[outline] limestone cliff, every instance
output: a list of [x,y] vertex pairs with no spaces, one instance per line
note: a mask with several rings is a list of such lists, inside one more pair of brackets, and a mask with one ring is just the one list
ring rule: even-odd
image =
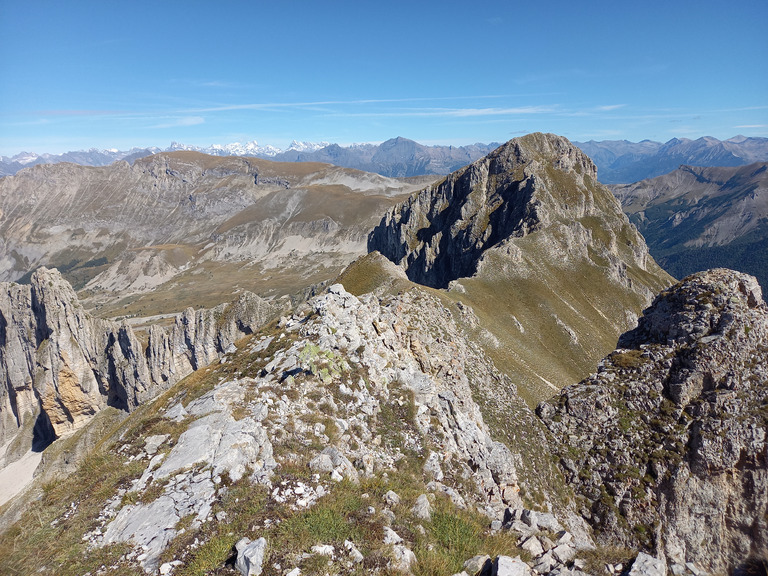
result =
[[722,268],[690,276],[657,297],[635,329],[621,336],[618,349],[602,361],[598,371],[537,410],[560,444],[556,446],[565,475],[582,499],[582,514],[601,530],[602,539],[652,549],[678,565],[691,561],[709,573],[728,573],[751,556],[765,558],[768,551],[768,412],[768,308],[762,299],[761,290],[755,278]]
[[40,449],[55,438],[69,433],[83,426],[95,413],[109,405],[128,411],[198,368],[205,366],[222,353],[236,340],[253,331],[276,312],[275,306],[247,292],[231,305],[222,305],[212,310],[187,310],[177,318],[172,328],[150,327],[147,347],[140,342],[128,324],[94,318],[83,309],[74,291],[57,270],[41,268],[32,275],[30,285],[0,284],[0,445],[16,439],[5,455],[5,462],[12,461],[32,447]]

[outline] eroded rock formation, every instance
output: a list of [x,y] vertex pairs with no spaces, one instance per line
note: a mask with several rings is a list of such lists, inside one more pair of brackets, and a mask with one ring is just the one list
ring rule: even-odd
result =
[[210,363],[238,339],[252,332],[278,311],[275,306],[250,293],[243,294],[235,303],[208,310],[186,310],[170,329],[157,326],[150,327],[148,346],[142,345],[129,325],[92,317],[81,306],[74,291],[57,270],[41,268],[32,276],[30,285],[0,284],[0,444],[4,444],[21,432],[22,436],[5,458],[11,462],[31,447],[40,448],[56,438],[82,427],[96,412],[109,405],[128,411],[193,371]]

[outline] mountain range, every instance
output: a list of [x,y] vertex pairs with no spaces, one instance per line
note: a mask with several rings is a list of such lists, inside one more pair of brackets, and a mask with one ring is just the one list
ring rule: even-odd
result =
[[[255,142],[199,147],[174,143],[164,150],[157,148],[135,148],[129,151],[97,150],[70,152],[61,155],[21,153],[11,157],[0,157],[0,176],[13,174],[24,167],[40,163],[71,162],[84,165],[103,166],[119,160],[131,162],[140,157],[164,151],[195,151],[217,156],[250,156],[292,162],[323,162],[393,177],[434,174],[444,175],[459,169],[487,154],[497,147],[497,143],[462,146],[425,146],[406,138],[397,137],[378,144],[356,144],[344,147],[337,144],[300,142],[295,141],[285,150]],[[624,140],[575,142],[596,164],[601,182],[607,184],[630,183],[668,173],[681,165],[704,166],[738,166],[760,161],[768,161],[768,138],[738,136],[722,141],[709,137],[693,140],[675,138],[664,143],[647,140],[635,143]]]
[[11,157],[0,157],[0,176],[14,174],[24,167],[62,162],[91,166],[105,166],[122,159],[130,163],[139,158],[162,152],[193,151],[215,156],[242,156],[263,158],[289,162],[321,162],[397,177],[433,174],[443,175],[464,166],[493,150],[498,144],[463,146],[425,146],[404,138],[395,138],[380,144],[355,144],[344,148],[336,144],[293,141],[289,147],[283,150],[269,145],[261,146],[256,141],[201,147],[174,142],[164,150],[157,148],[134,148],[128,151],[91,149],[87,151],[70,152],[58,155],[23,152]]
[[[398,179],[329,165],[170,152],[104,167],[37,165],[0,180],[0,222],[7,264],[29,281],[0,284],[0,573],[54,575],[255,575],[574,576],[696,576],[760,570],[768,560],[768,412],[768,310],[755,277],[725,269],[702,272],[676,282],[656,262],[615,196],[597,180],[596,163],[564,137],[538,133],[516,138],[447,176]],[[54,259],[65,263],[63,273],[38,266]]]
[[631,184],[610,186],[612,190],[622,203],[623,209],[644,236],[654,257],[668,272],[679,278],[695,272],[717,267],[730,267],[756,276],[762,286],[768,286],[768,162],[759,162],[737,167],[705,167],[683,166],[665,175]]
[[41,164],[53,164],[61,162],[67,162],[87,166],[106,166],[121,160],[131,163],[140,158],[162,152],[185,151],[193,151],[215,156],[248,156],[270,158],[282,153],[293,152],[301,153],[314,151],[328,145],[327,143],[313,143],[293,141],[285,151],[272,146],[261,146],[255,141],[243,143],[233,143],[226,145],[212,145],[208,147],[199,147],[172,142],[167,148],[163,149],[156,147],[138,148],[134,147],[127,151],[122,151],[115,149],[98,149],[94,148],[84,151],[75,151],[58,154],[22,152],[10,157],[0,156],[0,176],[14,174],[23,168]]
[[761,161],[768,161],[768,138],[736,136],[723,141],[710,137],[704,137],[694,140],[683,138],[674,138],[663,144],[647,140],[636,143],[625,141],[594,141],[575,143],[598,165],[600,181],[607,184],[631,183],[669,173],[682,165],[710,167],[720,166],[731,167],[739,166]]
[[246,285],[263,296],[284,297],[332,277],[365,251],[367,234],[385,209],[433,178],[402,180],[324,164],[276,162],[257,158],[205,155],[199,152],[176,151],[140,158],[130,165],[124,161],[100,168],[65,163],[36,165],[0,180],[0,280],[26,282],[31,272],[40,266],[57,267],[82,295],[88,306],[99,306],[105,315],[149,315],[182,311],[186,306],[209,307],[229,300]]

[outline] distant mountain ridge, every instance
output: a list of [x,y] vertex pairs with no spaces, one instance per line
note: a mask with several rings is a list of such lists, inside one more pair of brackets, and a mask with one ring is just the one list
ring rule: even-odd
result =
[[644,236],[655,259],[671,274],[680,278],[709,268],[726,267],[736,269],[755,276],[763,287],[768,286],[768,255],[765,247],[768,240],[768,162],[759,162],[737,167],[702,167],[682,166],[669,174],[631,184],[610,186],[614,194],[621,202],[623,209]]
[[[133,148],[127,151],[90,149],[57,155],[22,152],[12,157],[0,156],[0,176],[11,175],[26,167],[43,163],[69,162],[92,166],[104,166],[120,160],[132,163],[138,158],[161,152],[186,151],[200,152],[214,156],[248,156],[287,162],[321,162],[380,174],[391,177],[403,177],[423,175],[447,175],[487,155],[500,145],[496,142],[485,144],[479,143],[463,146],[427,146],[403,137],[395,137],[379,144],[366,143],[343,146],[336,143],[294,141],[285,149],[252,141],[202,147],[175,142],[163,150],[155,147]],[[697,139],[674,138],[665,143],[646,140],[636,143],[625,140],[573,142],[589,156],[598,168],[599,182],[606,184],[631,183],[669,173],[682,165],[699,166],[739,166],[768,160],[768,138],[739,136],[722,141],[708,136]]]
[[150,147],[141,148],[135,147],[127,151],[122,151],[115,149],[98,149],[94,148],[84,151],[72,151],[57,155],[46,153],[21,152],[11,157],[0,156],[0,176],[11,175],[26,167],[42,164],[51,164],[66,162],[88,166],[106,166],[118,161],[123,160],[132,164],[137,159],[162,152],[190,151],[203,153],[214,156],[250,156],[270,159],[279,154],[291,152],[301,153],[314,151],[330,145],[326,142],[316,143],[295,141],[285,150],[270,145],[262,146],[255,141],[242,143],[236,142],[225,145],[213,144],[207,147],[202,147],[173,142],[166,148]]
[[40,164],[53,164],[63,162],[68,162],[80,165],[101,167],[109,165],[120,160],[124,160],[130,163],[139,158],[162,152],[159,148],[152,147],[148,148],[132,148],[126,152],[115,149],[100,149],[92,148],[88,150],[72,151],[57,155],[47,153],[39,154],[31,152],[21,152],[11,157],[0,156],[0,176],[12,175],[24,168]]
[[485,156],[498,147],[499,143],[483,144],[478,143],[466,146],[426,146],[406,138],[398,137],[386,141],[378,145],[366,144],[343,147],[333,144],[315,151],[305,152],[287,151],[274,157],[275,160],[301,162],[323,162],[393,177],[406,177],[430,174],[442,175],[451,173]]
[[663,144],[648,140],[635,143],[624,140],[616,141],[605,141],[573,142],[580,148],[594,161],[598,168],[599,181],[606,184],[626,184],[667,174],[682,165],[710,167],[717,166],[735,167],[768,160],[768,138],[756,137],[747,137],[739,135],[723,141],[710,137],[704,137],[694,140],[683,138],[674,138]]
[[105,166],[121,160],[132,163],[139,158],[162,152],[188,151],[205,153],[214,156],[248,156],[287,162],[322,162],[393,177],[415,176],[432,174],[443,175],[456,170],[482,157],[498,147],[498,143],[476,144],[465,146],[426,146],[402,137],[397,137],[378,144],[356,144],[346,147],[326,142],[319,143],[294,141],[285,150],[269,145],[260,145],[255,141],[222,145],[214,144],[208,147],[202,147],[173,142],[164,150],[155,147],[133,148],[127,151],[90,149],[86,151],[69,152],[59,155],[22,152],[11,157],[0,156],[0,176],[12,175],[23,168],[40,164],[50,164],[66,162],[89,166]]

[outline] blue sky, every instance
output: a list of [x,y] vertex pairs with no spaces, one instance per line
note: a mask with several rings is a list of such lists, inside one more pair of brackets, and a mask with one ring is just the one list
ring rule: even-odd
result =
[[343,143],[378,142],[400,135],[427,144],[462,144],[505,140],[532,131],[556,132],[576,141],[614,139],[665,141],[673,137],[768,136],[768,1],[737,1],[490,1],[390,2],[304,1],[70,1],[0,0],[0,154],[11,155],[21,151],[58,152],[95,147],[167,146],[172,140],[201,146],[252,140],[285,148],[292,139]]

